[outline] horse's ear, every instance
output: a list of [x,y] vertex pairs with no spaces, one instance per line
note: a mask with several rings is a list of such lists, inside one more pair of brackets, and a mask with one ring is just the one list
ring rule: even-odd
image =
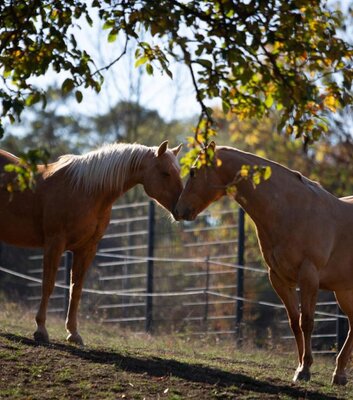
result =
[[208,146],[207,148],[212,150],[214,152],[216,147],[216,143],[213,141],[211,141]]
[[168,147],[168,140],[167,140],[163,142],[162,142],[158,148],[157,153],[157,157],[159,157],[166,152],[166,151]]
[[177,156],[181,149],[183,145],[182,143],[180,144],[178,144],[180,145],[176,147],[171,149],[171,151],[175,154],[173,155]]

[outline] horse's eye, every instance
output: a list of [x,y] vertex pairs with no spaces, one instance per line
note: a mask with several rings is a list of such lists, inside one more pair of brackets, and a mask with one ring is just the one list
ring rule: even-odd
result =
[[162,172],[162,175],[165,177],[170,177],[170,173],[168,172]]
[[190,177],[194,177],[195,175],[195,168],[191,168],[190,171]]

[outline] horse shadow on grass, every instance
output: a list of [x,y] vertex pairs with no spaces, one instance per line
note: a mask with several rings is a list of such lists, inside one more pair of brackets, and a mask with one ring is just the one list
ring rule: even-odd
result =
[[118,370],[140,374],[146,374],[153,377],[173,376],[184,380],[190,382],[213,385],[225,388],[235,386],[245,391],[252,391],[264,395],[286,395],[290,398],[297,399],[303,398],[313,400],[336,400],[340,398],[338,397],[298,387],[256,379],[244,374],[231,372],[216,368],[203,365],[178,361],[166,358],[152,357],[145,358],[101,350],[80,347],[73,345],[55,342],[48,344],[42,344],[38,343],[33,340],[23,336],[6,333],[0,333],[0,336],[14,342],[34,347],[41,346],[69,353],[74,356],[90,362],[113,365]]

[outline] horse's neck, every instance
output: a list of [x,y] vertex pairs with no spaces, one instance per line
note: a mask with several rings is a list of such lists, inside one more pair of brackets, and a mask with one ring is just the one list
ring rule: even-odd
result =
[[116,158],[119,154],[115,154],[113,149],[108,149],[102,156],[98,151],[90,153],[85,156],[74,156],[70,155],[61,157],[58,162],[49,165],[45,177],[49,179],[62,174],[67,177],[74,188],[80,187],[82,193],[93,198],[97,197],[109,201],[114,201],[134,186],[141,183],[141,172],[143,162],[148,152],[141,151],[131,155],[131,145],[127,154],[130,156],[125,158],[120,154],[120,158]]
[[[274,162],[251,154],[228,148],[221,151],[220,155],[222,160],[222,168],[226,177],[225,179],[228,185],[234,183],[236,187],[235,199],[245,210],[255,222],[262,224],[264,219],[273,221],[277,219],[278,214],[285,205],[286,190],[292,190],[285,180],[300,181],[293,173]],[[253,166],[270,166],[272,173],[271,177],[265,181],[261,180],[261,184],[254,186],[252,179]],[[241,178],[239,172],[243,165],[250,166],[250,172],[248,178]]]

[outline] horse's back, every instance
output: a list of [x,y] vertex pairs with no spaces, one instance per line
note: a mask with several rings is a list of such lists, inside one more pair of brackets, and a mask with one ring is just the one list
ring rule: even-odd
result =
[[0,165],[1,169],[4,165],[11,163],[18,163],[18,157],[4,150],[0,149]]
[[339,203],[339,208],[341,211],[341,215],[344,223],[349,223],[350,226],[353,226],[353,195],[349,195],[344,197],[338,198]]

